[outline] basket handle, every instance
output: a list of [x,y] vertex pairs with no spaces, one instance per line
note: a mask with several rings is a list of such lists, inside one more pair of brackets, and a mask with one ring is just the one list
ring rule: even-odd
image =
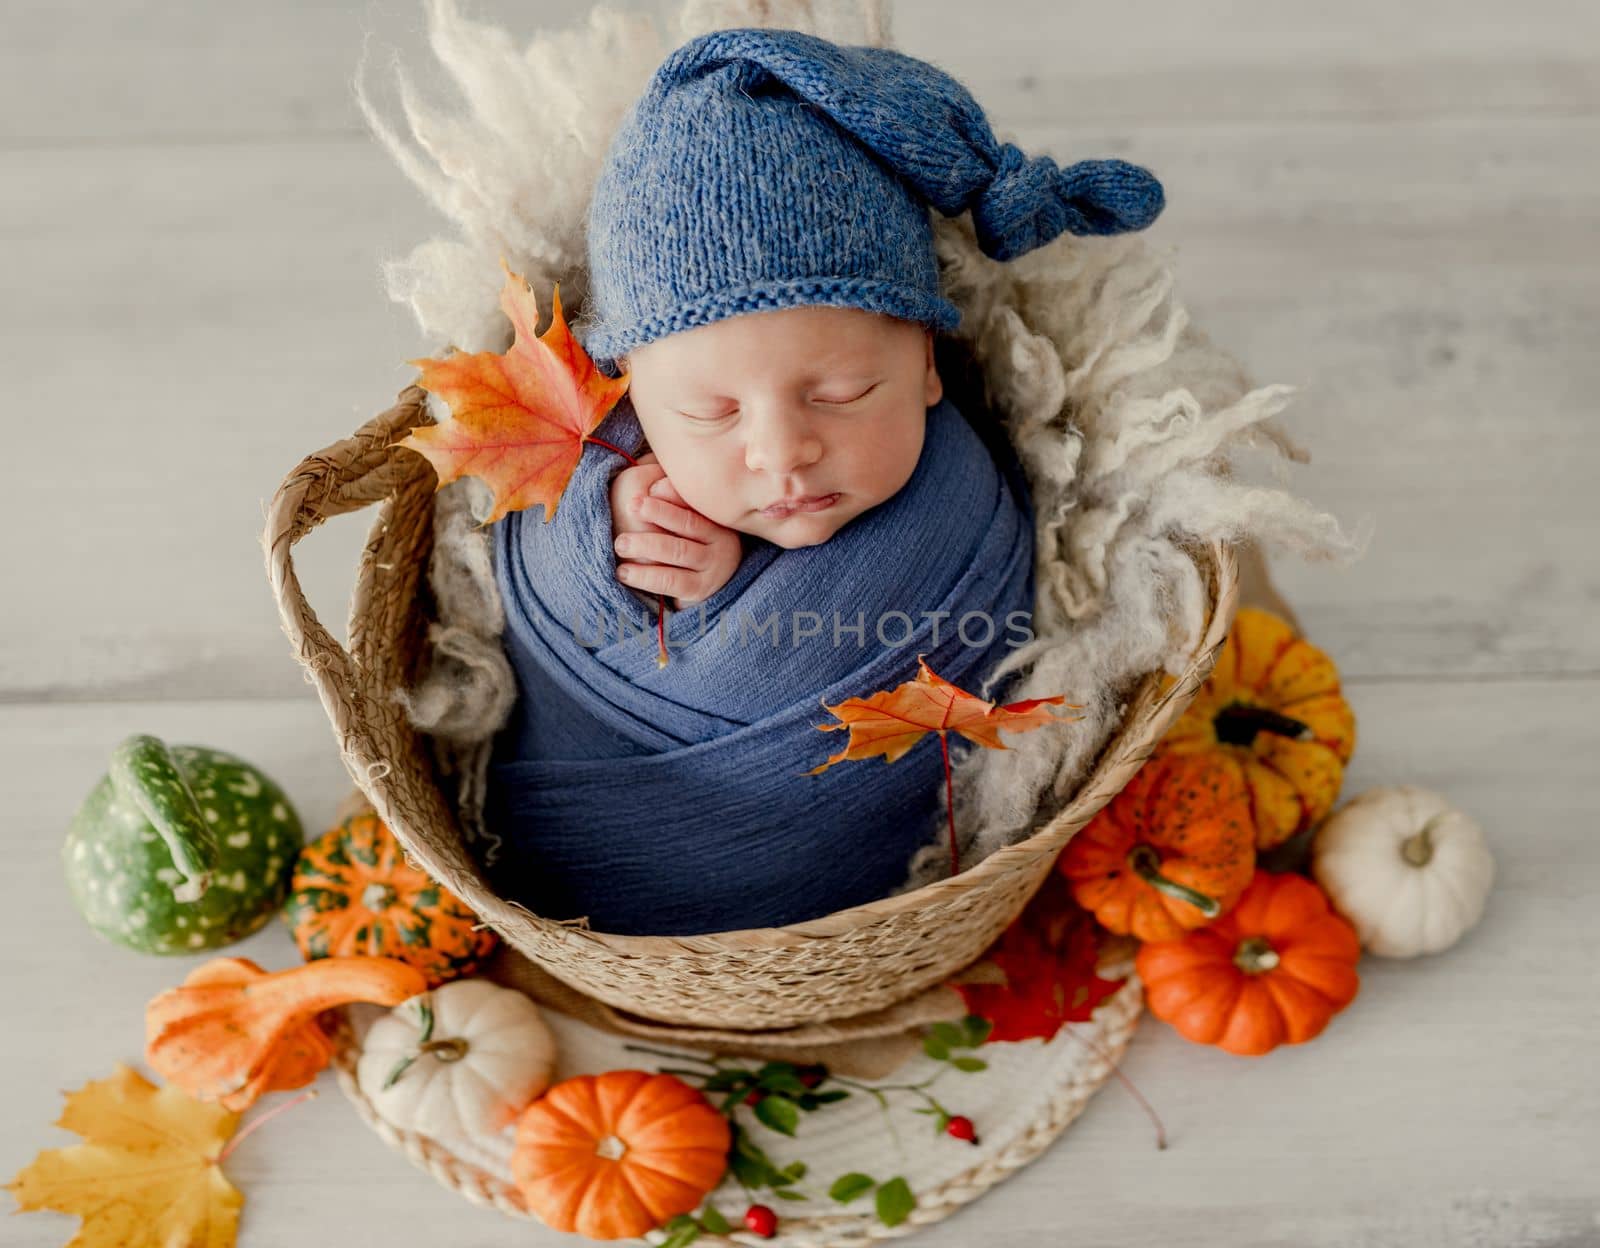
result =
[[361,695],[353,656],[325,628],[307,601],[293,566],[292,547],[326,519],[386,501],[421,472],[432,473],[424,457],[390,445],[417,426],[435,423],[426,406],[426,393],[414,384],[402,391],[394,405],[361,426],[355,434],[305,458],[282,482],[269,502],[262,542],[268,572],[284,629],[299,660],[325,700],[336,699],[348,712]]

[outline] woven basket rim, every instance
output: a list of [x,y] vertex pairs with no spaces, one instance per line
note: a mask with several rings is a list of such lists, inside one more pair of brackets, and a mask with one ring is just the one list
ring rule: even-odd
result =
[[[292,566],[291,546],[330,516],[380,504],[350,604],[352,631],[368,610],[373,583],[369,562],[402,494],[425,500],[430,530],[437,480],[428,461],[394,442],[415,426],[434,423],[422,390],[414,384],[402,391],[394,405],[365,423],[355,434],[308,457],[282,481],[270,504],[262,545],[285,631],[331,719],[348,771],[408,852],[434,877],[445,881],[489,923],[530,921],[564,939],[591,942],[620,957],[653,960],[782,949],[814,940],[830,940],[932,905],[950,906],[1004,873],[1030,869],[1040,856],[1059,852],[1075,829],[1078,801],[1114,768],[1148,756],[1167,724],[1207,675],[1231,625],[1238,594],[1238,563],[1232,544],[1219,539],[1185,546],[1207,574],[1211,613],[1204,633],[1181,675],[1156,694],[1161,672],[1148,673],[1129,697],[1127,711],[1080,784],[1052,818],[1026,838],[996,850],[965,871],[906,891],[787,926],[734,929],[688,935],[621,935],[589,927],[585,921],[550,919],[495,893],[480,872],[457,884],[426,837],[415,835],[396,814],[387,777],[392,766],[362,711],[356,661],[319,621],[302,592]],[[448,802],[439,803],[457,843],[466,844],[458,814]],[[406,723],[419,747],[427,737]]]

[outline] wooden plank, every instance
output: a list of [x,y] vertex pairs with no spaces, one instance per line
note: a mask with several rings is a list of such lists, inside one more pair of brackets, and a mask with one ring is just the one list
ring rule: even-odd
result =
[[[386,300],[376,269],[380,254],[402,250],[432,227],[424,208],[375,150],[334,139],[276,147],[113,151],[88,159],[75,151],[13,153],[4,158],[0,229],[20,242],[0,302],[0,321],[16,359],[29,361],[11,396],[33,419],[19,423],[12,454],[34,467],[0,503],[0,513],[16,535],[37,528],[42,539],[7,544],[7,584],[36,587],[5,633],[0,681],[8,696],[282,696],[303,684],[280,631],[259,545],[267,499],[300,459],[349,434],[415,377],[406,363],[424,345],[407,312]],[[338,637],[370,513],[337,519],[305,542],[307,591]]]
[[[149,0],[68,0],[58,3],[8,5],[6,39],[0,46],[0,144],[7,146],[254,141],[359,133],[363,126],[347,87],[370,32],[375,57],[396,46],[421,75],[429,69],[422,56],[424,3],[329,4],[298,0],[268,6],[153,3]],[[571,22],[570,7],[555,0],[498,0],[498,8],[471,4],[473,13],[533,29]]]
[[[1124,1070],[1163,1115],[1172,1144],[1158,1155],[1149,1122],[1121,1087],[1110,1083],[1048,1154],[950,1221],[919,1233],[918,1243],[955,1248],[977,1240],[1016,1248],[1069,1234],[1083,1244],[1333,1248],[1352,1243],[1520,1246],[1591,1243],[1600,1213],[1591,1160],[1600,1152],[1600,1088],[1589,1074],[1600,1006],[1589,986],[1597,929],[1591,889],[1600,861],[1588,800],[1573,782],[1600,749],[1592,706],[1600,681],[1479,685],[1430,682],[1365,685],[1352,692],[1362,734],[1345,790],[1348,797],[1379,783],[1418,783],[1441,791],[1485,825],[1500,872],[1482,925],[1446,954],[1413,961],[1363,960],[1361,995],[1316,1041],[1251,1061],[1187,1043],[1153,1017],[1143,1021]],[[284,784],[313,833],[325,824],[348,787],[319,706],[308,697],[272,703],[178,702],[0,707],[0,746],[18,778],[0,822],[17,887],[0,915],[13,1020],[0,1034],[0,1173],[13,1174],[39,1149],[69,1142],[52,1127],[64,1091],[107,1073],[116,1060],[140,1064],[144,1002],[184,976],[197,959],[143,957],[100,942],[71,909],[56,856],[67,819],[121,735],[134,730],[230,749],[254,761]],[[365,1129],[324,1074],[321,1099],[276,1120],[239,1149],[228,1171],[247,1196],[247,1233],[270,1242],[319,1242],[333,1226],[352,1246],[402,1243],[416,1224],[445,1225],[477,1245],[556,1244],[558,1238],[472,1207],[422,1175]],[[286,932],[276,925],[231,950],[275,968],[294,963]],[[14,1242],[42,1247],[63,1241],[67,1220],[32,1214],[8,1225]]]
[[[977,7],[959,0],[919,0],[894,6],[897,46],[946,67],[997,116],[1085,125],[1186,121],[1592,115],[1600,98],[1594,7],[1563,2],[1520,4],[1513,15],[1489,0],[1394,5],[1372,0],[1334,5],[1257,1],[1219,6],[1063,6],[1038,0]],[[0,146],[269,139],[361,131],[347,87],[367,39],[376,65],[396,49],[421,81],[439,77],[424,49],[422,1],[329,5],[299,0],[267,7],[65,0],[10,5],[0,57]],[[581,23],[581,8],[551,0],[473,0],[469,13],[504,26],[516,40]],[[675,13],[679,5],[635,0],[615,6],[635,13]]]
[[1370,518],[1377,527],[1367,558],[1344,570],[1275,557],[1274,574],[1313,637],[1332,652],[1353,680],[1430,672],[1491,676],[1600,670],[1593,620],[1600,594],[1593,540],[1600,527],[1600,499],[1590,484],[1600,472],[1600,454],[1585,398],[1600,388],[1600,270],[1591,244],[1600,181],[1559,175],[1573,148],[1600,145],[1600,128],[1587,121],[1548,126],[1439,124],[1422,127],[1296,127],[1262,130],[1262,142],[1195,146],[1178,130],[1143,132],[1137,145],[1173,188],[1171,210],[1155,233],[1177,247],[1181,285],[1198,322],[1264,380],[1288,381],[1301,389],[1284,422],[1313,458],[1290,476],[1298,492],[1353,525]]

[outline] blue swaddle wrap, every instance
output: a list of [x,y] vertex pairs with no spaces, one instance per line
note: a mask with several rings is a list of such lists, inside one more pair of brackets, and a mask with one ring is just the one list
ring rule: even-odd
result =
[[[893,497],[850,521],[823,544],[790,550],[747,535],[743,560],[729,583],[702,603],[668,614],[669,665],[659,668],[654,612],[615,578],[608,482],[627,462],[603,447],[587,446],[552,522],[538,509],[508,514],[492,528],[495,575],[506,610],[505,647],[520,689],[512,719],[496,741],[484,816],[499,847],[487,869],[496,891],[548,918],[588,917],[591,927],[612,933],[676,935],[789,924],[885,896],[905,881],[912,853],[943,833],[941,750],[931,737],[890,765],[880,757],[838,764],[817,777],[803,774],[845,746],[847,733],[816,730],[835,719],[822,707],[913,679],[919,652],[938,675],[973,692],[1004,655],[1031,636],[1033,546],[1031,508],[1014,459],[1000,468],[961,412],[947,399],[928,409],[925,442],[913,476]],[[633,453],[644,441],[635,414],[625,398],[595,432]]]

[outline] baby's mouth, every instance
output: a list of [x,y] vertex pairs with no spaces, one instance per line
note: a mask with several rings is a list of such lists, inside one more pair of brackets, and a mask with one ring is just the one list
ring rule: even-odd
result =
[[769,518],[784,518],[792,514],[818,512],[833,506],[840,499],[839,492],[775,503],[761,509],[761,514]]

